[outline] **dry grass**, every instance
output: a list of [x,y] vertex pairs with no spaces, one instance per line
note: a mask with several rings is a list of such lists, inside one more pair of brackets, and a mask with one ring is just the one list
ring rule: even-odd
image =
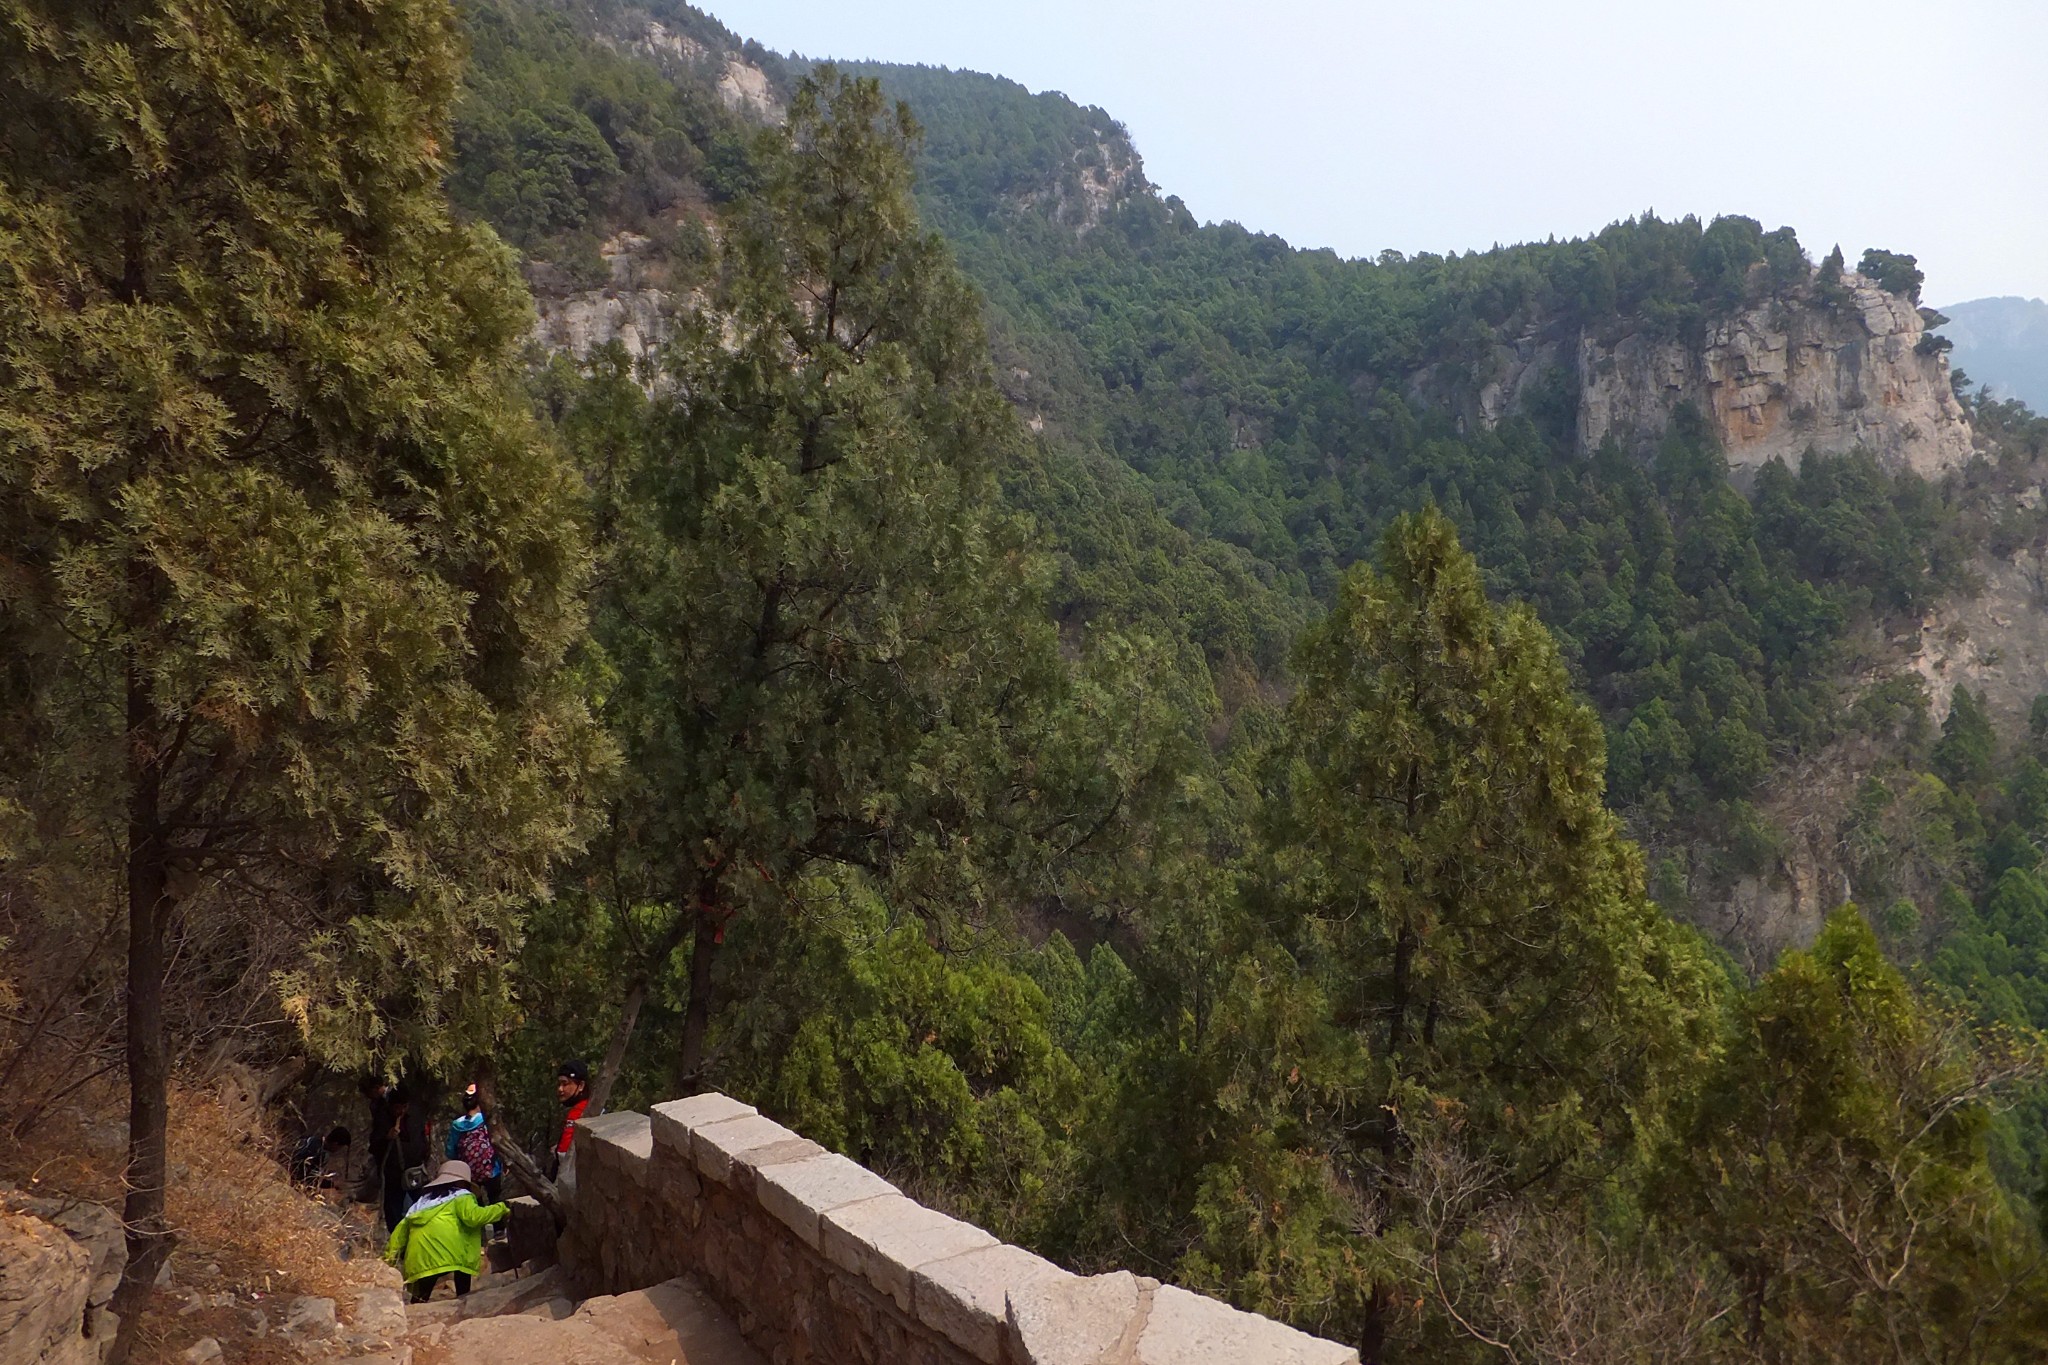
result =
[[[173,1284],[157,1291],[137,1328],[135,1360],[170,1360],[204,1335],[221,1341],[229,1361],[265,1365],[302,1358],[275,1333],[285,1305],[300,1294],[334,1298],[346,1315],[356,1288],[374,1283],[377,1244],[373,1208],[320,1203],[291,1184],[268,1135],[251,1131],[200,1089],[178,1085],[171,1096],[169,1220],[178,1239],[171,1261]],[[91,1200],[119,1212],[125,1126],[123,1097],[111,1086],[91,1089],[47,1118],[25,1141],[0,1152],[0,1177],[32,1191]],[[262,1338],[255,1331],[256,1312],[269,1323]],[[208,1305],[182,1314],[197,1295]]]

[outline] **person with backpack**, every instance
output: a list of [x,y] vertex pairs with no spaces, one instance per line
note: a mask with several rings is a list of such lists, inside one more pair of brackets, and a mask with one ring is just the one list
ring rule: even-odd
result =
[[510,1210],[505,1203],[478,1204],[471,1187],[472,1172],[465,1162],[445,1161],[393,1230],[385,1252],[385,1261],[401,1268],[411,1302],[427,1303],[443,1274],[452,1275],[456,1296],[467,1296],[480,1269],[483,1228],[505,1218]]
[[487,1202],[500,1203],[503,1164],[497,1153],[476,1084],[472,1083],[464,1090],[464,1113],[451,1122],[444,1145],[444,1159],[462,1161],[469,1167],[477,1184],[482,1187]]

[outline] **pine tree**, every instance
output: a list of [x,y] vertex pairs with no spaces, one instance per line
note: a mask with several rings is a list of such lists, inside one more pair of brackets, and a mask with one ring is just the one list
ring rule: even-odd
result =
[[765,189],[729,222],[715,296],[666,354],[667,395],[640,412],[630,384],[614,373],[603,401],[633,435],[590,445],[624,452],[625,473],[602,475],[599,513],[618,543],[599,607],[599,631],[620,673],[609,711],[627,749],[628,777],[601,856],[620,873],[613,915],[650,903],[663,908],[639,939],[617,1057],[648,978],[688,936],[690,975],[677,1071],[684,1085],[700,1080],[720,946],[732,916],[786,910],[821,868],[873,880],[895,908],[969,919],[988,912],[1050,850],[1069,857],[1103,834],[1135,773],[1072,741],[1065,669],[1043,607],[1044,569],[999,501],[996,473],[1021,447],[1017,422],[993,384],[976,306],[936,238],[920,230],[909,193],[912,122],[868,81],[843,81],[827,69],[794,92],[786,133],[767,134],[757,154]]
[[1953,789],[1967,792],[1981,785],[1988,777],[1997,752],[1996,736],[1981,697],[1960,684],[1953,690],[1950,710],[1931,756],[1932,769]]
[[[1453,1152],[1464,1169],[1487,1174],[1470,1188],[1459,1218],[1475,1219],[1490,1200],[1570,1191],[1623,1161],[1710,1046],[1713,979],[1697,944],[1645,899],[1641,862],[1602,803],[1603,735],[1590,709],[1573,697],[1555,643],[1526,607],[1494,608],[1448,520],[1432,509],[1397,520],[1383,539],[1379,565],[1348,573],[1330,616],[1307,634],[1296,656],[1301,688],[1287,711],[1288,738],[1268,799],[1268,921],[1313,987],[1288,987],[1286,971],[1261,970],[1259,993],[1232,1005],[1244,1036],[1303,1050],[1267,1061],[1267,1074],[1290,1077],[1230,1101],[1257,1128],[1294,1133],[1289,1154],[1247,1140],[1253,1178],[1219,1172],[1210,1190],[1249,1189],[1252,1204],[1290,1211],[1277,1250],[1237,1231],[1258,1222],[1232,1199],[1207,1204],[1208,1245],[1192,1264],[1209,1283],[1280,1310],[1338,1312],[1346,1299],[1362,1306],[1352,1324],[1375,1359],[1393,1327],[1395,1286],[1408,1281],[1424,1212],[1415,1181],[1417,1151]],[[1323,1246],[1323,1264],[1286,1244],[1306,1237],[1298,1222],[1339,1217],[1347,1188],[1375,1209],[1350,1260],[1353,1288],[1328,1268],[1330,1228],[1302,1244]],[[1254,1268],[1271,1261],[1326,1284],[1291,1303],[1286,1276]],[[1319,1008],[1349,1048],[1321,1039],[1300,1017]],[[1315,1179],[1303,1167],[1323,1164],[1319,1149],[1336,1153],[1333,1170]]]
[[2040,1076],[2038,1041],[2003,1032],[1974,1043],[1965,1030],[1914,996],[1854,906],[1833,913],[1811,950],[1790,952],[1741,1004],[1724,1057],[1707,1077],[1689,1124],[1676,1135],[1659,1202],[1688,1225],[1722,1258],[1737,1286],[1742,1327],[1759,1358],[1811,1360],[2038,1360],[2043,1332],[2037,1253],[1997,1189],[1985,1157],[1985,1139],[1998,1093]]
[[576,838],[575,798],[604,751],[565,659],[581,634],[584,560],[571,475],[526,418],[510,367],[530,310],[503,249],[450,218],[439,184],[460,45],[446,4],[247,5],[218,0],[107,0],[87,5],[7,0],[0,7],[0,520],[6,534],[0,634],[26,653],[10,674],[9,710],[38,718],[30,767],[64,767],[99,796],[127,922],[128,1270],[117,1306],[127,1326],[163,1261],[167,1050],[162,983],[192,914],[240,913],[246,935],[309,934],[316,952],[288,985],[286,1002],[331,1057],[447,1059],[480,1045],[493,1023],[520,911]]

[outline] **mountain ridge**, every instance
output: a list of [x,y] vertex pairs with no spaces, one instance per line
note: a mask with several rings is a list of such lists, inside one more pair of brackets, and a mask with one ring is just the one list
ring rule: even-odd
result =
[[[1076,640],[1099,626],[1175,640],[1183,694],[1218,746],[1287,682],[1291,642],[1398,511],[1441,505],[1482,560],[1490,592],[1534,604],[1608,724],[1610,796],[1661,868],[1660,898],[1761,962],[1814,934],[1843,873],[1786,833],[1810,814],[1773,803],[1774,786],[1796,770],[1827,772],[1834,811],[1882,753],[1861,741],[1851,704],[1898,681],[1939,721],[1958,682],[1994,690],[1990,705],[2006,721],[2026,710],[2012,666],[2033,656],[2006,612],[1933,614],[1968,585],[1984,513],[1970,511],[1974,442],[1939,344],[1925,335],[1911,257],[1873,251],[1859,274],[1836,254],[1816,266],[1793,233],[1746,219],[1628,219],[1590,237],[1469,253],[1346,260],[1231,223],[1203,224],[1147,179],[1126,131],[1105,111],[992,76],[862,62],[841,68],[908,102],[924,128],[916,189],[921,214],[983,297],[995,379],[1032,436],[1036,455],[1009,475],[1008,494],[1043,530],[1056,617]],[[690,307],[710,253],[691,233],[746,183],[743,160],[718,152],[764,112],[716,85],[742,59],[781,100],[809,65],[752,49],[650,43],[686,5],[608,8],[600,40],[617,61],[657,61],[723,124],[703,139],[697,195],[664,217],[597,213],[580,246],[594,266],[530,265],[549,348],[580,356],[614,339],[643,359],[660,344],[665,310]],[[2037,503],[2004,515],[2000,555],[2043,542]],[[2025,575],[2001,559],[1978,576],[2002,584]]]
[[1987,387],[1997,399],[2018,399],[2037,411],[2048,411],[2048,301],[2009,295],[1966,300],[1940,309],[1949,318],[1939,331],[1954,343],[1954,362],[1973,382]]

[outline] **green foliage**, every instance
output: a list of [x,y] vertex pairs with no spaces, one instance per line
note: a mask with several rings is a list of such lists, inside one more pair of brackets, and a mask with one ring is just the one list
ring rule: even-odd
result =
[[1951,709],[1943,724],[1941,737],[1932,753],[1933,770],[1952,788],[1971,789],[1983,782],[1990,773],[1996,753],[1996,738],[1981,698],[1959,684],[1952,695]]
[[718,101],[710,78],[676,81],[590,37],[565,12],[507,0],[462,0],[462,16],[471,54],[456,115],[448,192],[453,201],[535,255],[569,265],[595,256],[595,240],[622,227],[657,233],[661,216],[704,195],[725,199],[748,184],[743,127]]
[[921,231],[908,193],[910,121],[868,84],[827,72],[795,88],[787,132],[764,135],[753,154],[763,185],[727,218],[711,303],[666,350],[661,398],[646,399],[616,351],[581,375],[555,374],[551,398],[592,482],[599,525],[611,546],[597,601],[597,628],[617,677],[606,689],[606,716],[625,748],[628,770],[590,868],[588,909],[623,929],[647,907],[659,907],[623,973],[633,989],[665,973],[685,933],[692,939],[679,1069],[694,1080],[707,1037],[728,1027],[708,1002],[764,970],[759,963],[712,967],[733,920],[767,936],[830,869],[852,879],[841,890],[922,920],[932,934],[972,934],[1035,899],[1092,908],[1116,904],[1134,885],[1118,858],[1198,744],[1171,688],[1146,686],[1179,666],[1150,642],[1097,631],[1070,661],[1046,612],[1047,564],[1030,549],[1028,524],[1002,506],[999,476],[1024,465],[1022,433],[993,383],[973,301],[935,238]]
[[1987,1304],[2031,1299],[2036,1269],[2026,1231],[1999,1196],[1984,1155],[1991,1097],[1999,1087],[2039,1066],[2031,1048],[1993,1037],[1981,1051],[1943,1017],[1924,1008],[1884,957],[1870,929],[1851,906],[1833,914],[1811,951],[1790,953],[1739,1007],[1727,1050],[1705,1084],[1688,1130],[1674,1143],[1663,1203],[1694,1226],[1727,1267],[1739,1290],[1741,1324],[1750,1348],[1766,1359],[2032,1359],[2041,1326],[2033,1310],[1995,1312]]
[[1857,273],[1875,281],[1888,292],[1904,295],[1917,304],[1925,275],[1917,266],[1917,259],[1912,255],[1871,248],[1865,251],[1857,266]]
[[[966,955],[939,951],[916,920],[893,922],[881,900],[860,891],[817,882],[802,893],[803,912],[773,927],[751,920],[732,936],[733,969],[749,986],[723,1030],[722,1086],[763,1106],[797,1130],[878,1170],[903,1187],[1013,1238],[1037,1241],[1042,1218],[1069,1189],[1076,1160],[1074,1123],[1088,1082],[1063,1047],[1047,994],[1014,960],[1005,961],[988,941]],[[1085,1011],[1085,981],[1075,983]]]
[[[711,88],[731,33],[667,0],[649,13],[706,49],[660,71],[593,35],[613,14],[483,0],[463,8],[474,60],[454,118],[455,27],[437,7],[101,6],[90,24],[0,1],[0,425],[0,875],[86,905],[140,885],[141,933],[290,934],[284,1006],[330,1060],[458,1064],[490,1049],[515,1088],[539,1089],[561,1051],[614,1056],[623,1104],[716,1082],[949,1208],[1078,1265],[1131,1262],[1359,1344],[1368,1359],[1569,1358],[1589,1339],[1621,1357],[2024,1359],[2041,1338],[2036,1237],[2008,1196],[2042,1174],[2038,1028],[2048,1021],[2048,745],[2003,764],[1983,699],[1960,688],[1937,743],[1915,677],[1835,695],[1852,631],[1890,613],[1917,615],[1961,582],[1968,543],[1946,494],[1856,454],[1764,467],[1745,497],[1697,414],[1681,413],[1655,452],[1580,451],[1570,376],[1538,375],[1503,421],[1477,420],[1502,341],[1545,327],[1683,337],[1741,307],[1839,297],[1844,265],[1748,218],[1629,220],[1582,241],[1362,263],[1302,251],[1157,199],[1108,116],[985,78],[875,68],[925,110],[930,136],[872,80],[821,69],[787,86],[788,127],[748,134]],[[1883,938],[1846,910],[1753,991],[1653,904],[1613,804],[1660,840],[1659,897],[1697,894],[1685,840],[1712,844],[1711,873],[1763,872],[1785,852],[1756,795],[1778,762],[1854,736],[1890,754],[1843,822],[1846,857]],[[540,278],[591,283],[597,243],[625,226],[662,236],[656,264],[702,294],[655,365],[636,371],[617,346],[536,376],[549,443],[510,374],[529,317],[506,253],[448,199],[526,248]],[[610,756],[590,704],[623,755],[597,837],[565,886],[550,885]],[[1884,960],[1880,940],[1978,1019],[1926,1002]],[[1870,252],[1863,270],[1915,294],[1913,258]],[[2026,413],[1978,405],[2013,449],[2032,439]]]
[[[1821,457],[1762,472],[1751,504],[1734,491],[1701,421],[1678,421],[1649,471],[1617,448],[1586,459],[1577,450],[1575,387],[1562,372],[1526,390],[1521,412],[1490,428],[1472,419],[1469,396],[1493,378],[1500,341],[1559,325],[1686,335],[1709,319],[1774,296],[1797,306],[1813,286],[1797,236],[1738,217],[1667,222],[1645,214],[1583,241],[1534,244],[1463,256],[1341,261],[1227,224],[1202,227],[1146,190],[1124,134],[1100,112],[993,80],[919,68],[872,68],[932,129],[921,150],[920,201],[986,295],[1012,398],[1043,416],[1046,458],[1072,470],[1125,464],[1196,546],[1227,546],[1271,586],[1257,593],[1181,574],[1180,600],[1242,602],[1236,613],[1162,612],[1131,586],[1115,543],[1137,527],[1107,527],[1059,491],[1021,483],[1014,494],[1070,546],[1058,591],[1069,619],[1097,619],[1104,601],[1133,604],[1148,628],[1193,634],[1231,711],[1247,688],[1227,681],[1250,665],[1274,678],[1272,647],[1245,658],[1244,638],[1283,639],[1297,629],[1303,596],[1328,602],[1345,567],[1364,558],[1392,516],[1430,502],[1442,507],[1482,559],[1491,591],[1533,602],[1608,725],[1615,802],[1660,844],[1718,849],[1703,872],[1733,868],[1741,802],[1780,760],[1816,751],[1844,733],[1836,681],[1854,632],[1879,613],[1918,610],[1962,582],[1968,547],[1942,494],[1914,476],[1891,476],[1866,456]],[[1078,234],[1066,168],[1100,163],[1128,170]]]
[[573,477],[525,414],[511,365],[530,313],[510,260],[486,235],[450,221],[437,159],[457,72],[457,33],[439,6],[248,9],[214,2],[100,6],[91,17],[25,1],[0,8],[0,58],[11,116],[0,124],[0,491],[9,585],[0,598],[0,632],[17,650],[10,705],[35,718],[34,765],[88,775],[92,808],[73,834],[126,846],[131,872],[162,880],[138,925],[189,926],[170,906],[240,907],[231,941],[282,930],[312,944],[311,964],[291,953],[286,1008],[334,1058],[459,1055],[495,1032],[522,908],[546,891],[549,866],[578,842],[574,804],[605,750],[585,711],[575,667],[586,562]]
[[[1465,1167],[1483,1172],[1466,1215],[1509,1195],[1538,1201],[1579,1191],[1630,1160],[1658,1130],[1660,1109],[1710,1047],[1715,975],[1694,941],[1644,898],[1640,860],[1601,801],[1601,731],[1590,710],[1574,700],[1555,644],[1527,608],[1494,608],[1446,518],[1430,509],[1389,528],[1378,569],[1347,574],[1334,613],[1305,637],[1296,662],[1301,681],[1267,791],[1260,915],[1272,946],[1248,953],[1215,1048],[1265,1058],[1258,1070],[1235,1066],[1217,1099],[1230,1138],[1203,1177],[1195,1205],[1200,1231],[1182,1273],[1248,1304],[1372,1339],[1391,1330],[1396,1300],[1427,1289],[1406,1257],[1429,1231],[1418,1153],[1450,1150]],[[1375,1190],[1375,1239],[1360,1243],[1342,1188]]]

